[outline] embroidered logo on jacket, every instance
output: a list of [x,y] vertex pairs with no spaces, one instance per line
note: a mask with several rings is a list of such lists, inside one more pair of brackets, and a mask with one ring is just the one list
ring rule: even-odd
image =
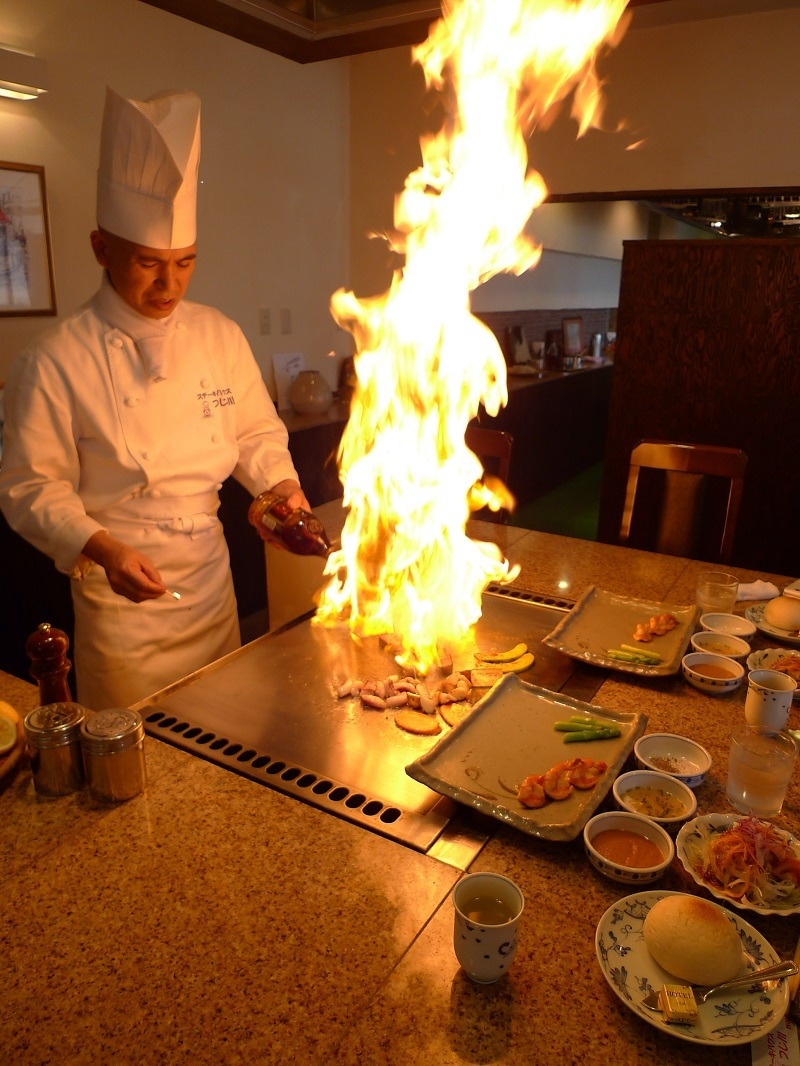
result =
[[202,403],[202,417],[205,419],[211,418],[213,414],[213,409],[226,407],[235,405],[235,399],[230,388],[219,388],[214,390],[201,392],[197,393],[197,399]]

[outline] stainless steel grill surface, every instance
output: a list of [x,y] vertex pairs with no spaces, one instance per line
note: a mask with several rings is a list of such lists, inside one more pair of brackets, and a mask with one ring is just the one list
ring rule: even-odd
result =
[[[148,734],[427,853],[461,808],[408,776],[404,767],[431,748],[437,738],[413,736],[395,727],[391,713],[366,710],[358,700],[336,698],[336,685],[348,678],[385,678],[398,669],[376,637],[356,643],[345,626],[330,628],[313,624],[308,615],[280,631],[260,638],[137,705]],[[573,604],[499,586],[484,593],[483,614],[476,631],[480,647],[508,648],[523,641],[535,655],[535,666],[523,676],[535,684],[590,701],[605,675],[539,643]],[[474,664],[470,652],[453,666],[464,669]]]

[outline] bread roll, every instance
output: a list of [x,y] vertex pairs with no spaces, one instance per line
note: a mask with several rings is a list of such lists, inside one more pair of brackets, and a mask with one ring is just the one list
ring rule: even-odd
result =
[[674,894],[657,901],[648,914],[642,927],[645,943],[655,961],[672,975],[690,984],[711,985],[723,982],[737,976],[743,964],[742,947],[738,933],[721,908],[693,895]]
[[769,601],[766,605],[764,611],[764,620],[776,628],[786,630],[800,630],[800,600],[785,596],[781,596]]

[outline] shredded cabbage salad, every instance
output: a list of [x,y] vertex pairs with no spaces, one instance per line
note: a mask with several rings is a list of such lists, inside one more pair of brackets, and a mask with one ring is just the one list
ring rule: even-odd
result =
[[693,833],[687,835],[684,845],[687,860],[704,883],[732,899],[769,909],[787,909],[800,906],[800,853],[772,824],[755,818],[744,818],[724,830],[704,822],[698,822]]

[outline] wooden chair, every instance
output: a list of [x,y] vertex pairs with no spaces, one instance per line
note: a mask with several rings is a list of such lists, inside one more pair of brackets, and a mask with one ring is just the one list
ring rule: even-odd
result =
[[730,564],[742,494],[747,455],[739,449],[719,446],[647,440],[640,440],[632,450],[619,538],[620,544],[664,553]]
[[[513,438],[508,432],[491,429],[472,423],[467,428],[465,434],[465,442],[483,464],[485,473],[492,475],[507,485],[509,477]],[[473,517],[500,522],[508,521],[508,511],[504,509],[494,512],[487,508],[481,508]]]

